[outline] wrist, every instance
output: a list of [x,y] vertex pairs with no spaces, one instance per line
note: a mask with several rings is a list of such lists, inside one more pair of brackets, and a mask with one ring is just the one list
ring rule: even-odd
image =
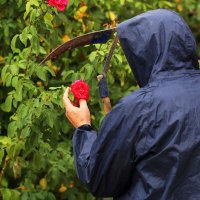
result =
[[85,125],[87,126],[91,126],[91,123],[87,121],[82,121],[84,122],[79,123],[74,127],[77,128],[78,128]]
[[88,131],[92,130],[92,128],[90,124],[84,124],[78,127],[78,129],[84,130],[88,130]]

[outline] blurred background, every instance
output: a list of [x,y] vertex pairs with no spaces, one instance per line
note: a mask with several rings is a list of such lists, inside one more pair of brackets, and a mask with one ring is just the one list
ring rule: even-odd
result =
[[[84,79],[90,86],[90,99],[88,104],[91,111],[92,125],[97,131],[104,114],[98,92],[96,76],[102,72],[103,64],[112,42],[112,39],[105,44],[82,47],[65,53],[60,57],[41,66],[39,64],[45,56],[58,46],[74,37],[93,31],[102,30],[110,27],[114,27],[119,23],[146,11],[159,8],[171,9],[179,13],[186,20],[196,39],[199,56],[200,56],[200,0],[114,0],[110,1],[104,0],[69,0],[67,7],[62,13],[54,7],[50,6],[46,0],[0,0],[0,108],[0,199],[7,200],[87,200],[95,199],[79,181],[76,176],[74,168],[71,140],[75,129],[66,121],[62,100],[64,88],[78,79]],[[114,53],[108,76],[108,83],[112,105],[116,104],[121,98],[138,88],[128,64],[119,44]]]

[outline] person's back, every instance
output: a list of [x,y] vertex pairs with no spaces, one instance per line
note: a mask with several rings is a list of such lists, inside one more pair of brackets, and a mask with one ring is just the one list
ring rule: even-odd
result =
[[[127,112],[136,112],[138,119],[137,124],[140,128],[135,139],[135,167],[133,171],[131,187],[126,192],[116,199],[124,200],[141,200],[145,199],[154,200],[196,200],[200,199],[200,172],[199,168],[200,164],[200,91],[200,73],[195,71],[189,74],[183,74],[179,76],[170,77],[164,80],[159,80],[150,84],[146,87],[139,91],[134,93],[123,100],[127,108]],[[136,100],[138,104],[136,109],[131,109],[131,104]],[[131,119],[127,118],[128,126],[131,126]],[[137,108],[140,110],[140,113],[137,112]],[[132,125],[136,128],[135,124]],[[131,135],[131,131],[128,133]]]
[[[196,45],[191,32],[180,16],[171,11],[163,10],[157,10],[148,12],[126,22],[118,27],[118,32],[121,44],[138,82],[142,88],[129,96],[124,104],[131,113],[130,108],[134,101],[138,101],[132,111],[137,113],[138,125],[133,125],[132,130],[139,126],[137,133],[132,133],[137,135],[135,139],[135,169],[132,181],[132,185],[129,189],[130,191],[123,195],[118,199],[159,200],[187,200],[200,199],[200,171],[197,169],[200,164],[200,89],[200,72],[199,74],[196,52]],[[128,120],[130,124],[132,120]]]
[[200,71],[198,68],[198,60],[196,52],[196,44],[194,39],[190,30],[183,20],[177,13],[167,10],[161,10],[150,11],[128,20],[118,25],[117,32],[121,45],[135,77],[141,89],[135,91],[120,101],[104,119],[100,127],[98,136],[91,126],[85,125],[78,127],[73,138],[73,143],[76,168],[78,176],[82,181],[86,183],[91,192],[96,196],[112,196],[117,200],[200,200],[200,194],[200,100]]

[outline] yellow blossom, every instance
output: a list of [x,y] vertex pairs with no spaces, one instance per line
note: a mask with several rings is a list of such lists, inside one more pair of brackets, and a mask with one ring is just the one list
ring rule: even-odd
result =
[[94,120],[95,120],[95,116],[93,115],[91,115],[91,119]]
[[181,4],[177,5],[177,10],[180,12],[184,11],[183,10],[183,8]]
[[59,189],[59,192],[62,193],[64,193],[67,189],[67,187],[63,184],[62,183]]
[[70,39],[70,37],[66,34],[62,37],[62,41],[65,42],[69,41]]
[[40,42],[43,42],[44,40],[44,38],[42,37],[40,37]]
[[81,22],[82,22],[82,18],[87,16],[86,10],[87,12],[87,6],[85,5],[83,6],[81,6],[76,12],[74,16],[75,19]]
[[82,28],[83,32],[86,32],[87,28],[87,27],[83,22],[82,24]]
[[116,17],[114,12],[113,11],[109,11],[108,15],[109,15],[110,20],[112,21],[116,20]]
[[75,186],[75,182],[74,181],[70,181],[69,186],[71,188],[73,188]]
[[51,68],[54,72],[56,75],[58,72],[58,70],[56,66],[51,66]]
[[40,81],[37,81],[36,83],[38,87],[40,87],[44,84]]
[[87,6],[85,5],[83,6],[81,6],[78,10],[82,13],[86,13],[87,9]]
[[40,179],[39,183],[43,190],[45,190],[47,186],[46,178],[41,178],[43,179]]
[[20,186],[16,189],[24,191],[28,190],[28,188],[26,186],[22,185]]
[[49,61],[48,59],[47,64],[48,66],[52,67],[53,65],[50,59]]
[[113,28],[117,26],[118,22],[119,21],[115,20],[110,23],[103,24],[104,27],[109,28]]
[[56,66],[52,64],[52,62],[51,61],[47,61],[47,64],[54,72],[56,75],[58,72],[58,70]]
[[4,60],[4,57],[2,56],[0,56],[0,62]]

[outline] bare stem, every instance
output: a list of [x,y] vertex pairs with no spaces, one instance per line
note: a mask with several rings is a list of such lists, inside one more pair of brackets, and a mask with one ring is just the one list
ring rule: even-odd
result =
[[0,185],[1,187],[1,183],[4,175],[7,167],[9,163],[10,159],[8,156],[6,156],[3,166],[0,173]]

